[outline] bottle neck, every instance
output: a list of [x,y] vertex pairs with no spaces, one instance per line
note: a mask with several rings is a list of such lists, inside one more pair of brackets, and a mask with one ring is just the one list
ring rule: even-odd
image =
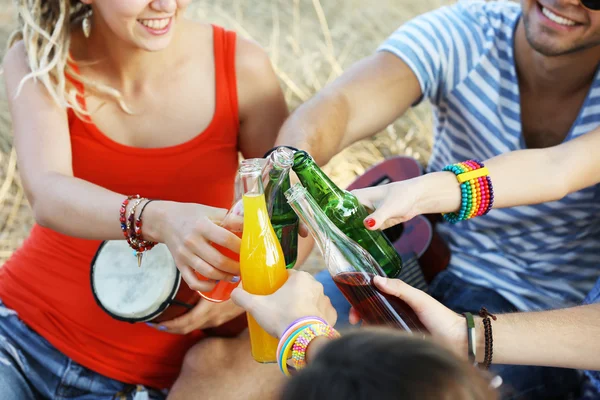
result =
[[270,216],[272,216],[275,204],[283,197],[282,193],[290,187],[289,173],[293,163],[293,154],[283,154],[278,148],[268,159],[262,171],[262,181],[264,186],[267,208]]
[[319,204],[325,196],[332,194],[336,194],[339,196],[343,196],[343,192],[317,165],[307,152],[302,151],[295,152],[293,169],[301,182],[308,190],[312,196]]
[[242,164],[239,172],[241,185],[241,191],[244,196],[255,196],[264,194],[264,190],[263,183],[261,177],[261,169],[259,164]]
[[339,237],[338,229],[327,217],[310,194],[308,193],[306,188],[299,184],[295,184],[288,190],[284,193],[288,202],[291,207],[305,225],[316,242],[320,250],[324,257],[330,252],[329,248],[337,233]]
[[378,265],[371,255],[359,245],[347,236],[329,219],[304,186],[295,183],[285,194],[289,204],[306,226],[317,243],[329,271],[333,276],[343,272],[362,272],[381,276],[384,272],[378,273]]

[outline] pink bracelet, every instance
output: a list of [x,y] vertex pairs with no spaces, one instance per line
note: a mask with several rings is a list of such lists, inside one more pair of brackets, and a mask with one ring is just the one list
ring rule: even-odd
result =
[[316,317],[304,317],[296,320],[289,325],[280,338],[276,354],[280,354],[281,348],[291,334],[299,328],[304,325],[309,325],[317,323],[327,324],[322,318]]
[[316,337],[324,336],[330,339],[338,338],[341,335],[331,326],[318,323],[319,324],[314,324],[307,327],[298,335],[292,347],[292,365],[296,371],[303,368],[306,366],[306,352],[309,345]]

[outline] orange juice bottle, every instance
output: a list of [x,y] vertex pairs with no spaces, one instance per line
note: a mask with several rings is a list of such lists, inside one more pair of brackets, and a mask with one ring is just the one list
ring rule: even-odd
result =
[[[244,194],[243,198],[244,214],[242,242],[240,252],[240,269],[244,290],[252,294],[263,295],[272,294],[284,284],[288,276],[283,251],[270,221],[265,199],[260,169],[255,166],[243,166],[240,170]],[[263,363],[276,362],[276,352],[278,341],[259,326],[252,316],[248,314],[249,331],[253,358],[257,361]]]

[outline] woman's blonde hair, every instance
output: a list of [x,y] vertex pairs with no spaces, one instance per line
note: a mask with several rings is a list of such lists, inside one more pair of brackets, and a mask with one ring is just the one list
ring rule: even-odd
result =
[[15,0],[19,16],[20,27],[11,35],[8,41],[9,48],[21,39],[24,44],[31,72],[21,80],[18,93],[26,82],[31,79],[39,81],[43,84],[56,103],[65,108],[70,107],[77,113],[85,116],[89,114],[77,100],[77,95],[82,95],[72,82],[78,82],[90,92],[117,101],[123,110],[129,112],[119,91],[115,89],[86,78],[78,73],[70,53],[71,34],[73,27],[79,26],[84,18],[92,13],[91,6],[83,3],[79,0]]

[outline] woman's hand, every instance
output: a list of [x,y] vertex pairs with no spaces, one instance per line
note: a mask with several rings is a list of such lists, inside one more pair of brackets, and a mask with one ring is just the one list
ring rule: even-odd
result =
[[285,284],[275,293],[266,296],[252,295],[238,287],[232,293],[231,297],[233,301],[252,315],[261,327],[273,336],[279,338],[290,324],[301,317],[321,317],[331,326],[335,325],[337,314],[328,297],[324,295],[323,286],[308,273],[289,270],[289,277]]
[[416,181],[412,179],[379,186],[355,190],[352,192],[364,206],[373,211],[364,221],[366,227],[371,230],[385,229],[398,224],[409,220],[420,213],[417,208],[419,199]]
[[[212,245],[213,243],[239,254],[241,239],[234,234],[219,225],[227,213],[227,210],[190,203],[182,203],[162,201],[149,204],[144,214],[144,221],[143,234],[146,239],[166,243],[184,280],[191,289],[204,292],[209,291],[215,286],[214,280],[234,280],[239,274],[239,263],[223,254]],[[195,271],[209,280],[201,280],[196,276]]]
[[[374,282],[378,289],[383,292],[397,297],[407,303],[413,310],[419,319],[429,331],[433,337],[439,338],[447,344],[451,350],[455,352],[460,358],[467,358],[467,330],[465,318],[449,309],[421,290],[416,289],[400,280],[380,277],[374,277]],[[350,323],[355,324],[360,321],[360,315],[352,308],[350,315]]]
[[215,303],[201,299],[193,309],[179,317],[169,321],[157,325],[148,323],[148,325],[165,332],[184,335],[196,330],[201,330],[218,327],[233,319],[245,311],[236,305],[230,300],[220,303]]

